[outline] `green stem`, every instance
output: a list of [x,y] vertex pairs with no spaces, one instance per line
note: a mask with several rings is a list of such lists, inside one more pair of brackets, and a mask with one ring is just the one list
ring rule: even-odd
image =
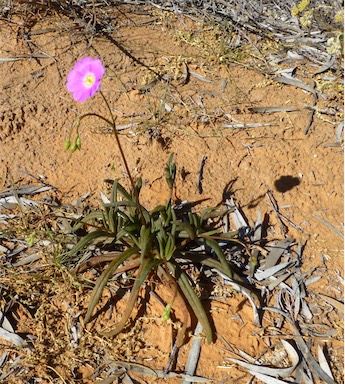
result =
[[146,222],[141,205],[139,201],[139,195],[134,183],[126,158],[121,145],[118,132],[117,133],[115,118],[113,114],[109,104],[101,90],[100,93],[108,109],[112,119],[111,123],[107,120],[110,125],[112,128],[115,139],[118,147],[127,173],[136,199],[138,209],[140,213],[142,222],[145,226]]
[[[133,192],[134,193],[138,210],[141,217],[142,224],[145,226],[146,222],[142,207],[139,201],[139,195],[134,183],[125,155],[122,148],[116,126],[115,118],[112,112],[109,104],[103,93],[100,90],[100,93],[106,105],[112,119],[110,120],[96,113],[86,113],[80,117],[78,126],[76,127],[78,135],[78,130],[80,122],[86,117],[94,116],[99,118],[108,124],[112,129],[117,145],[119,149],[120,153],[125,169],[130,181]],[[73,125],[69,137],[71,137],[71,133],[74,127]]]
[[112,121],[111,121],[96,113],[90,112],[92,113],[87,113],[82,115],[79,119],[79,123],[86,117],[94,116],[99,118],[111,126],[112,125]]

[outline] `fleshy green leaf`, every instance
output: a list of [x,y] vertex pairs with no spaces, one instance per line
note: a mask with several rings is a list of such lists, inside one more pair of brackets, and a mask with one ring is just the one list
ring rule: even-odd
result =
[[153,268],[160,264],[162,262],[157,259],[148,259],[146,258],[142,260],[138,273],[138,276],[134,284],[128,300],[126,308],[123,314],[121,320],[117,323],[115,328],[111,331],[103,334],[104,337],[109,337],[115,336],[122,331],[126,324],[132,312],[136,302],[139,294],[140,288],[147,276]]
[[208,238],[205,238],[204,240],[206,245],[207,245],[214,250],[215,253],[219,259],[223,267],[227,273],[227,275],[231,278],[233,277],[233,273],[229,264],[225,257],[225,256],[221,248],[216,240]]
[[171,262],[167,262],[168,266],[171,271],[174,275],[184,295],[192,309],[202,326],[206,336],[208,343],[212,343],[213,335],[212,330],[206,313],[204,308],[190,283],[189,279],[185,272],[183,271],[176,265]]
[[91,296],[87,312],[84,319],[84,322],[87,323],[89,322],[92,315],[94,309],[101,296],[103,290],[109,279],[115,271],[119,266],[121,264],[127,259],[139,251],[139,247],[133,246],[122,253],[115,259],[108,266],[97,280]]
[[103,231],[94,231],[89,233],[82,238],[80,240],[72,249],[69,253],[69,256],[71,256],[89,245],[95,241],[93,240],[104,238],[109,238],[110,235],[109,232]]
[[97,212],[92,212],[87,215],[76,222],[73,227],[73,231],[76,231],[85,225],[89,224],[89,223],[91,220],[102,219],[103,223],[104,221],[104,213],[99,211],[95,211]]

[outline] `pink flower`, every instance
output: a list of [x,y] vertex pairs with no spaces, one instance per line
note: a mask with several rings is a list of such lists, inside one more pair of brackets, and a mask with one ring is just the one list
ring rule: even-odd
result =
[[77,62],[74,67],[67,76],[67,81],[66,86],[68,91],[72,93],[74,99],[79,102],[84,102],[90,97],[94,96],[96,92],[100,90],[100,83],[105,71],[100,59],[97,58],[95,59],[89,57],[85,57]]

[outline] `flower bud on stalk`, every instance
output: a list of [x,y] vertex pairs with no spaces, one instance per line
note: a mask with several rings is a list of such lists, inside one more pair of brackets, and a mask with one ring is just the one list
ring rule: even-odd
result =
[[66,150],[70,149],[71,145],[71,142],[69,138],[65,140],[64,145],[64,149]]

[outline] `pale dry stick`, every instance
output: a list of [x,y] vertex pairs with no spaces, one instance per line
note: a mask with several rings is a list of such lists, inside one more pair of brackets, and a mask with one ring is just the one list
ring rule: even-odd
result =
[[213,83],[213,81],[212,80],[205,77],[195,72],[191,71],[189,71],[190,76],[199,80],[203,82],[209,83]]
[[[199,359],[201,348],[202,338],[201,334],[203,330],[202,325],[198,322],[194,332],[194,334],[192,338],[192,345],[189,353],[188,358],[185,369],[185,373],[193,377],[196,371]],[[183,379],[182,383],[180,384],[189,384],[190,382],[189,380]]]
[[288,231],[288,229],[287,227],[282,220],[280,216],[279,209],[277,203],[273,197],[271,190],[266,193],[266,195],[270,203],[272,208],[275,213],[277,218],[280,225],[281,231],[285,239]]
[[47,54],[37,54],[34,53],[30,54],[19,54],[14,57],[10,58],[0,58],[0,62],[16,61],[22,59],[40,59],[53,58],[54,60],[54,57]]
[[282,107],[276,106],[278,107],[252,107],[248,108],[250,112],[259,113],[266,113],[270,114],[270,113],[289,112],[293,112],[301,110],[297,107],[292,106],[286,107]]
[[271,80],[278,82],[279,83],[280,83],[293,86],[301,89],[311,93],[311,94],[315,95],[316,93],[315,87],[315,83],[311,86],[297,79],[291,77],[287,77],[281,76],[283,77],[276,77]]
[[280,212],[279,211],[279,215],[291,225],[292,227],[301,232],[303,232],[302,228],[298,225],[294,223],[288,218]]
[[0,58],[0,63],[3,62],[10,62],[20,60],[20,58],[14,57],[12,58]]
[[57,32],[58,30],[58,28],[46,28],[48,29],[34,30],[34,31],[32,30],[27,33],[28,36],[30,37],[34,35],[39,35],[48,33]]
[[277,203],[274,198],[271,191],[268,191],[266,194],[271,204],[271,205],[275,212],[277,216],[279,221],[283,223],[284,227],[287,229],[286,225],[285,225],[281,219],[282,218],[286,221],[287,221],[289,225],[290,225],[297,230],[301,232],[303,231],[301,227],[294,223],[279,211],[279,207],[278,207]]
[[340,237],[343,239],[344,239],[344,234],[341,232],[333,225],[329,222],[318,215],[316,214],[312,214],[312,216],[324,224],[332,230]]
[[44,181],[44,180],[46,177],[42,175],[37,175],[40,177],[37,177],[27,172],[28,171],[19,170],[19,172],[23,174],[28,176],[33,179],[45,186],[48,187],[49,187],[55,190],[57,188],[52,185]]
[[227,124],[223,126],[225,128],[240,129],[255,128],[271,126],[275,126],[279,124],[273,123],[250,123],[246,124],[242,123],[240,124]]
[[336,116],[337,112],[336,111],[331,109],[332,108],[326,109],[321,109],[315,106],[311,105],[305,105],[304,108],[309,110],[313,110],[319,114],[323,114],[331,116]]
[[[258,257],[260,252],[259,247],[254,247],[253,249],[252,247],[250,254],[249,272],[249,276],[252,280],[254,275],[255,270],[258,265]],[[262,217],[261,212],[259,209],[257,212],[257,218],[256,220],[254,233],[252,238],[252,242],[256,244],[262,240]]]
[[[313,109],[311,109],[311,111],[309,121],[307,126],[304,131],[305,136],[306,135],[308,134],[310,129],[312,125],[314,120],[315,110],[316,105],[318,100],[318,96],[316,91],[314,91],[313,96],[313,101],[312,105]],[[315,81],[313,81],[313,87],[315,90],[316,85]]]
[[208,158],[204,155],[202,155],[200,162],[198,174],[198,179],[196,184],[198,193],[201,194],[202,194],[203,190],[202,185],[203,174],[203,170],[205,163],[207,159]]

